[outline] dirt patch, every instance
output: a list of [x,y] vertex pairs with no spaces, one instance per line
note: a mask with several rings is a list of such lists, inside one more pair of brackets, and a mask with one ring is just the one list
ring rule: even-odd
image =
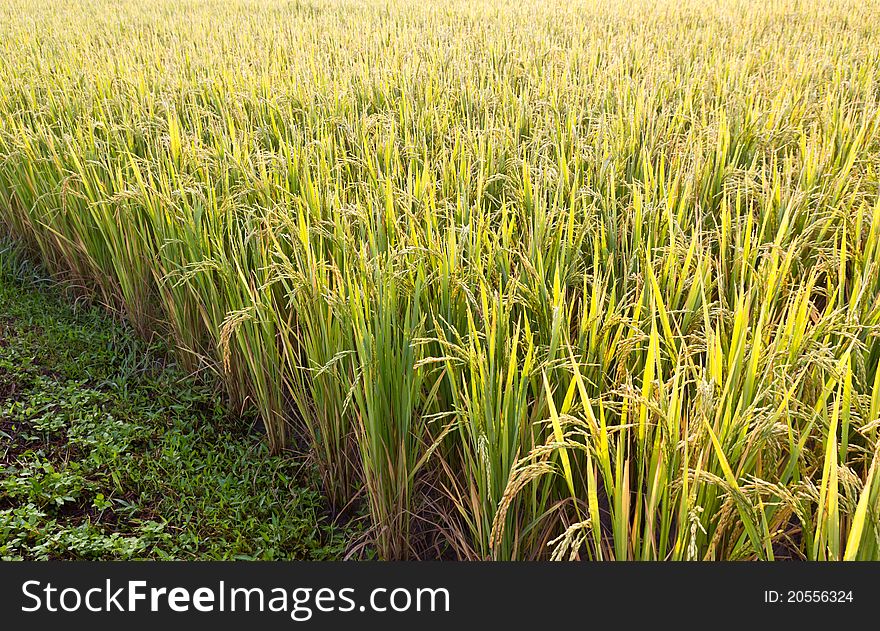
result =
[[13,400],[21,393],[22,389],[12,373],[4,367],[0,367],[0,404]]

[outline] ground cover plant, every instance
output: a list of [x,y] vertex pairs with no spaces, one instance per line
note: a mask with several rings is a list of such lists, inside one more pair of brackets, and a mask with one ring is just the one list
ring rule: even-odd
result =
[[348,520],[345,526],[335,523],[313,480],[314,470],[292,454],[270,456],[262,435],[251,418],[230,418],[216,390],[190,378],[167,363],[161,345],[146,346],[94,306],[71,307],[33,284],[34,273],[21,280],[27,265],[0,244],[0,559],[338,559],[357,541],[356,521]]
[[259,414],[272,453],[304,435],[334,511],[362,503],[369,513],[371,537],[380,558],[553,559],[880,559],[880,476],[876,464],[880,414],[880,132],[880,4],[855,0],[523,0],[401,0],[1,1],[0,14],[0,224],[58,277],[126,319],[142,336],[168,339],[186,370],[217,375],[232,406]]

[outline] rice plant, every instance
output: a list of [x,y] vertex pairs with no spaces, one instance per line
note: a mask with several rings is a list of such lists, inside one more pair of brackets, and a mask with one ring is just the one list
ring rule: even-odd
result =
[[335,510],[362,505],[372,522],[372,539],[382,558],[543,559],[880,559],[880,478],[877,462],[880,417],[880,62],[880,6],[855,0],[524,0],[399,0],[57,1],[0,0],[0,227],[56,276],[124,318],[142,335],[170,339],[183,366],[218,378],[233,405],[257,409],[274,452],[293,446],[309,449]]

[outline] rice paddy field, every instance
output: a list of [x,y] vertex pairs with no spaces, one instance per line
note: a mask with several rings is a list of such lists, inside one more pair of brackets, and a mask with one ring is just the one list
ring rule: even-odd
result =
[[305,449],[320,472],[322,490],[337,512],[359,505],[369,516],[371,544],[383,559],[613,560],[880,559],[880,185],[880,4],[858,0],[179,0],[0,0],[0,233],[14,238],[59,279],[121,317],[143,337],[167,340],[185,369],[221,383],[230,406],[259,414],[270,450]]

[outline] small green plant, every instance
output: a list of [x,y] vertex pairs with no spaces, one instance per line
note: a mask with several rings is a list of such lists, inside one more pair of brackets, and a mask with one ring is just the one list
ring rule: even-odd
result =
[[0,353],[0,372],[3,376],[0,405],[0,559],[185,559],[189,558],[328,559],[343,557],[358,532],[357,521],[335,522],[314,486],[312,470],[293,454],[271,455],[260,434],[231,414],[211,383],[189,378],[164,360],[160,347],[148,348],[95,308],[74,309],[40,292],[34,285],[13,281],[17,268],[0,268],[0,309],[4,324]]

